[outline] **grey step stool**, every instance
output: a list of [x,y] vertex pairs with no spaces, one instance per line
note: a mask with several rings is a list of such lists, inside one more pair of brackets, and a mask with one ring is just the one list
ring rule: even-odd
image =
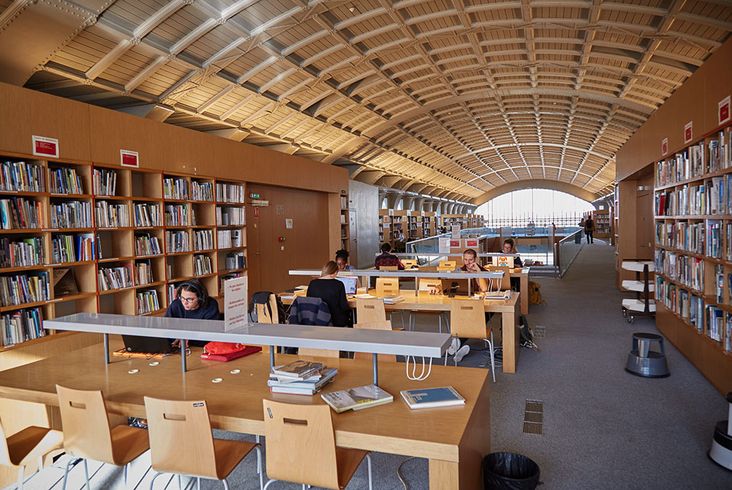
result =
[[[650,333],[634,333],[632,340],[632,349],[628,356],[625,370],[634,375],[644,377],[655,378],[666,377],[670,375],[665,355],[664,342],[663,338],[659,335]],[[657,343],[659,351],[651,350],[652,343]]]

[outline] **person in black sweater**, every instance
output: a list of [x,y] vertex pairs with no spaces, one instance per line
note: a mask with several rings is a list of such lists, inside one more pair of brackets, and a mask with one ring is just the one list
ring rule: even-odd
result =
[[[220,316],[217,301],[209,297],[206,288],[197,280],[193,279],[185,282],[178,287],[176,291],[176,298],[167,309],[164,316],[174,318],[196,319],[205,320],[218,320]],[[189,345],[202,346],[208,342],[202,341],[188,341]],[[172,344],[178,344],[177,340]]]
[[349,327],[352,325],[351,314],[351,310],[348,304],[344,285],[336,279],[338,271],[338,266],[335,261],[330,261],[322,268],[321,277],[310,282],[307,291],[307,297],[321,298],[328,305],[331,315],[331,321],[332,325],[340,327]]

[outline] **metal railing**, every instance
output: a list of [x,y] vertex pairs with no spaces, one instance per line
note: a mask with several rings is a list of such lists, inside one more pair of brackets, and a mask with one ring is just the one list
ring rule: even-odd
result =
[[576,228],[576,231],[566,236],[555,245],[554,250],[554,263],[558,277],[563,277],[576,258],[583,245],[581,240],[583,231],[581,228]]

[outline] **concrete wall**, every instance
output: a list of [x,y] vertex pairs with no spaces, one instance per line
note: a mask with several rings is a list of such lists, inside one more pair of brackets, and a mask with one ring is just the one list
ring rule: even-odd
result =
[[379,210],[380,204],[379,200],[378,187],[352,180],[349,183],[349,209],[354,215],[355,226],[351,225],[351,254],[350,261],[352,265],[359,268],[372,267],[374,262],[374,257],[380,246],[378,239]]

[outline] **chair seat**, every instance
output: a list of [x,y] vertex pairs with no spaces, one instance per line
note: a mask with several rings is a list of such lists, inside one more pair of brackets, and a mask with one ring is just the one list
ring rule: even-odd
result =
[[336,457],[338,469],[338,473],[339,487],[341,490],[345,489],[359,466],[368,453],[368,451],[346,448],[336,447]]
[[226,478],[248,453],[257,447],[258,444],[242,441],[218,439],[214,439],[214,450],[216,462],[216,468],[218,479],[222,480]]
[[7,438],[7,443],[9,451],[9,456],[12,463],[17,466],[26,464],[31,461],[35,461],[38,457],[46,454],[55,449],[60,449],[63,444],[63,436],[60,431],[34,426],[30,426]]
[[146,430],[125,425],[118,425],[111,430],[111,440],[115,461],[111,462],[116,465],[122,466],[127,464],[149,449],[149,445],[148,434]]

